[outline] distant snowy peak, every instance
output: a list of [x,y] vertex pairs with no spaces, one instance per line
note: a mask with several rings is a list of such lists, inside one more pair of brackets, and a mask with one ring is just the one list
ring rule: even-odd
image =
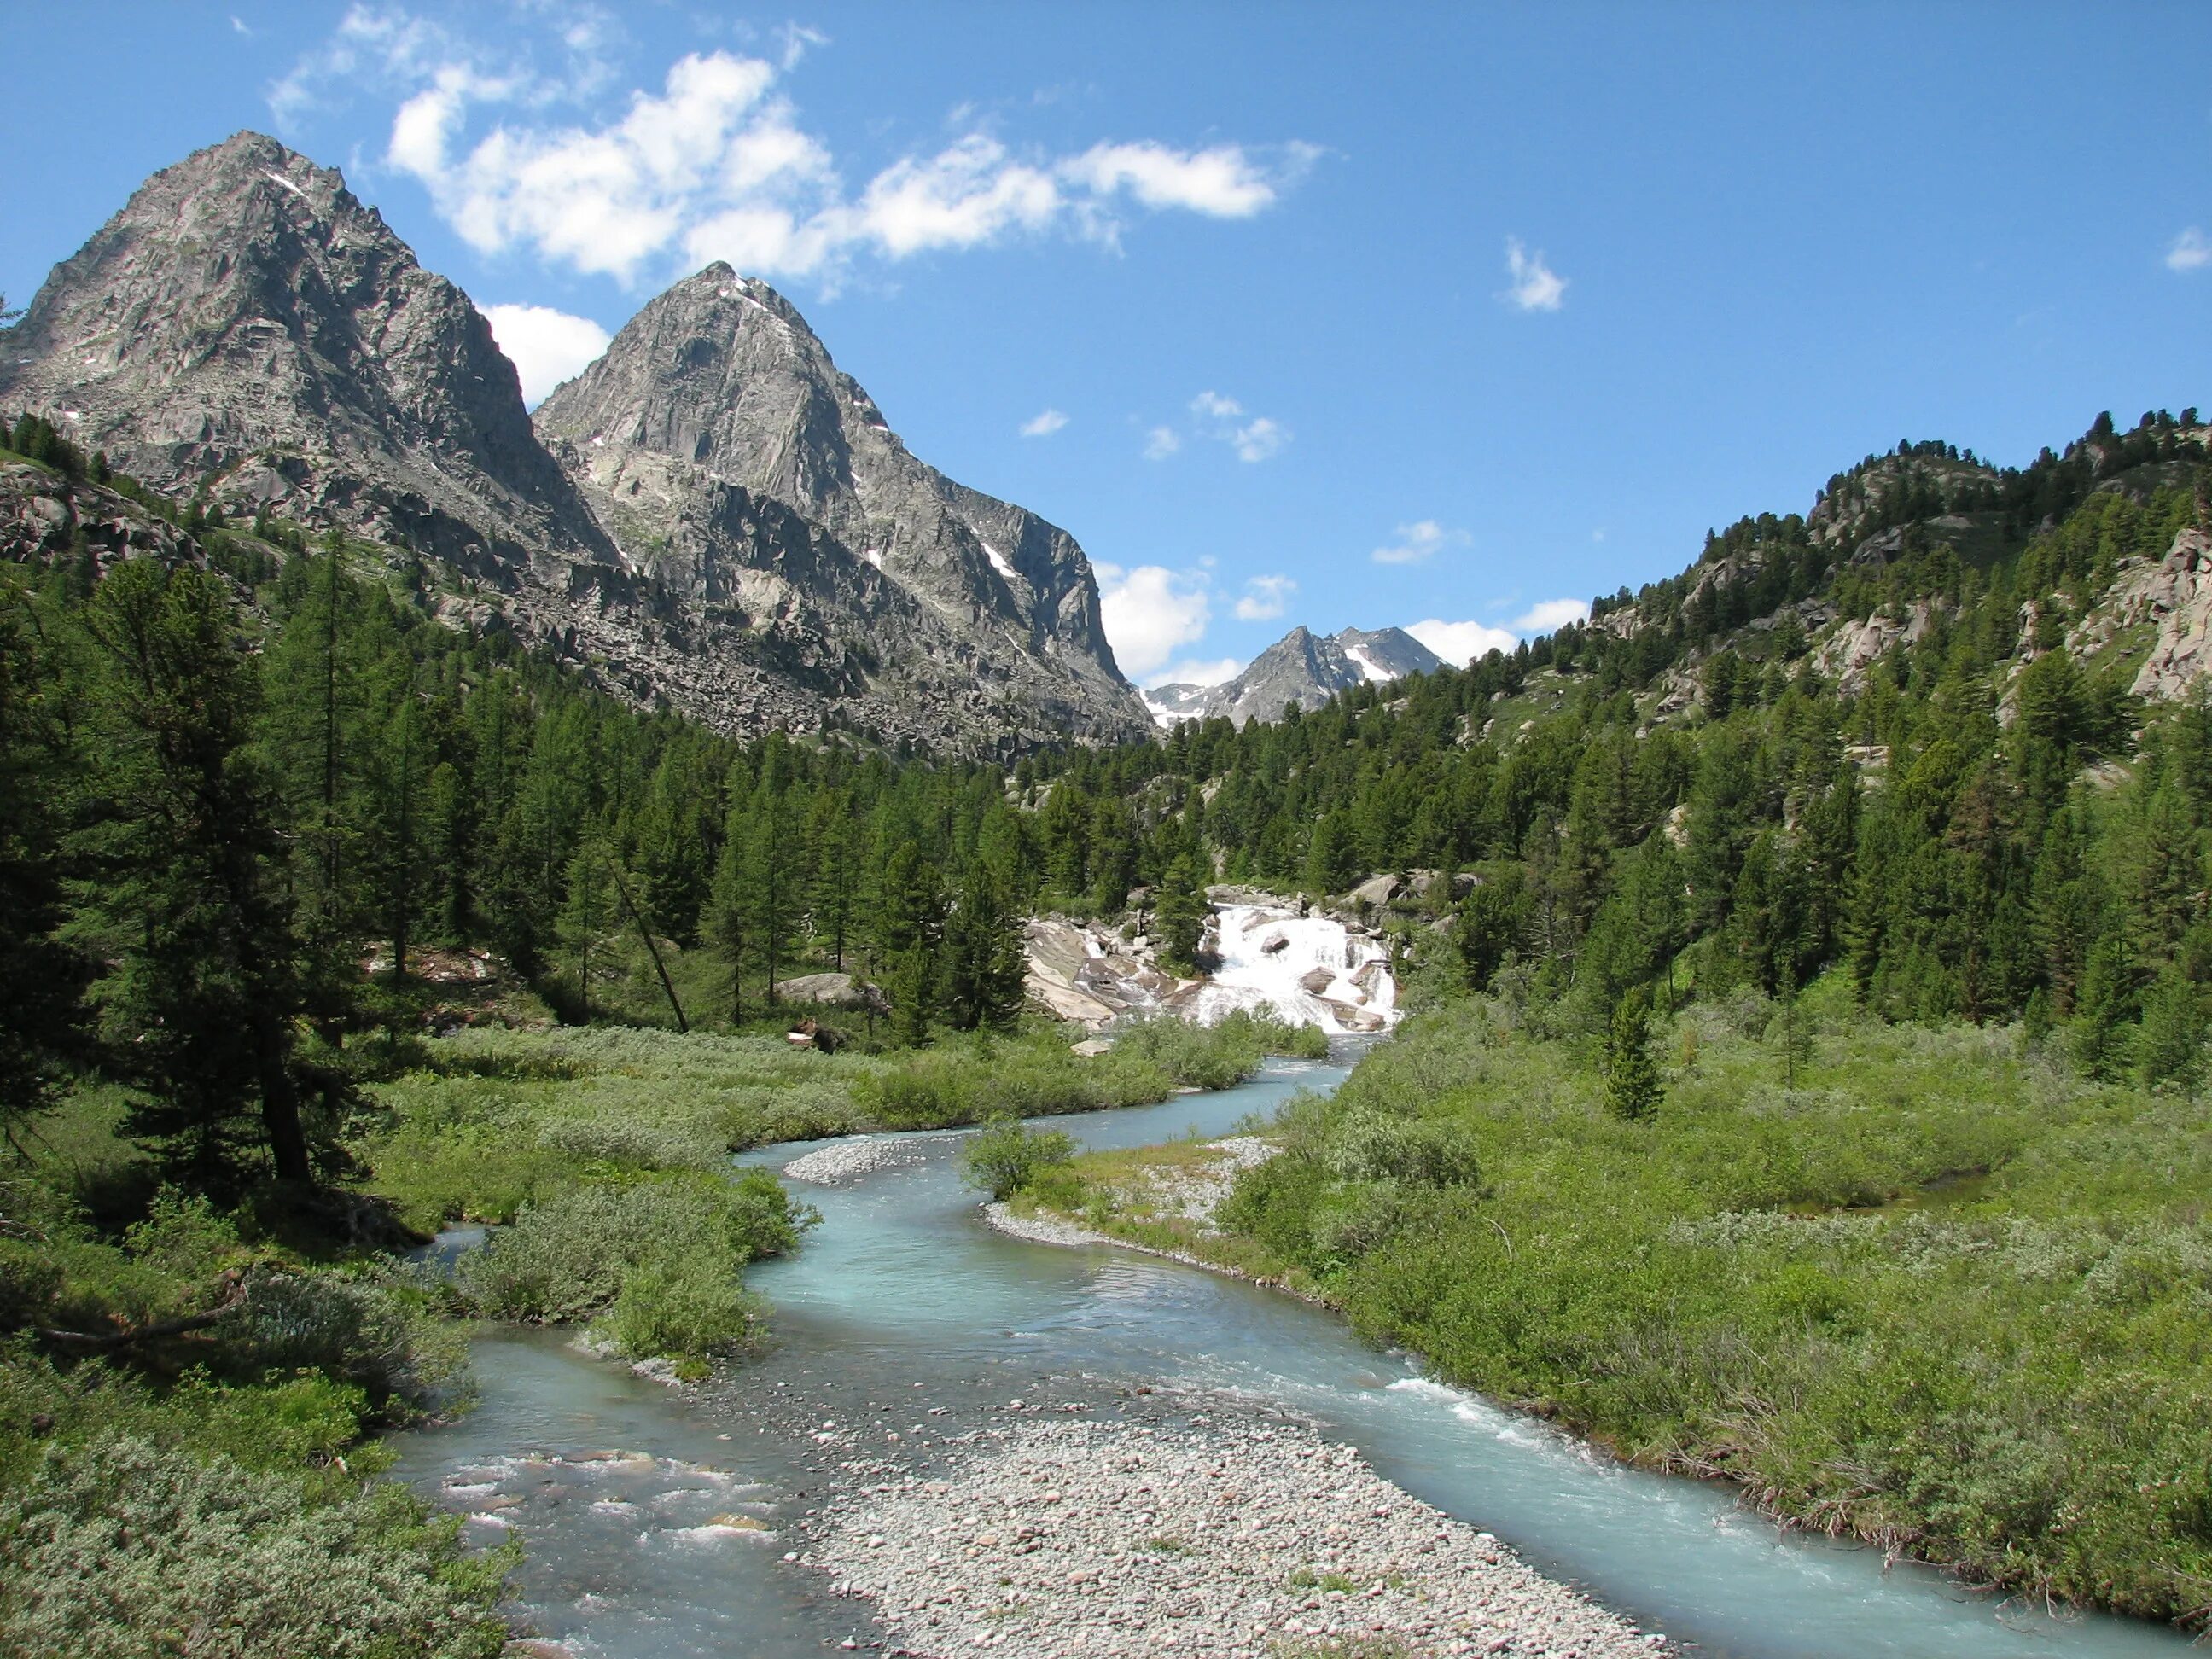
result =
[[1226,716],[1240,726],[1255,719],[1278,720],[1290,703],[1310,713],[1337,693],[1363,684],[1389,683],[1409,674],[1434,672],[1445,666],[1443,660],[1401,629],[1344,629],[1333,636],[1317,636],[1301,626],[1269,647],[1234,679],[1212,688],[1179,684],[1154,688],[1145,696],[1156,723],[1168,728],[1183,720]]

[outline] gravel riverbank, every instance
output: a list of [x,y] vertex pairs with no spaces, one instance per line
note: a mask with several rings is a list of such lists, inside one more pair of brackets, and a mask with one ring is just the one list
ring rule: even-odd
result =
[[925,1154],[910,1141],[880,1136],[860,1136],[838,1141],[792,1161],[781,1172],[787,1178],[833,1187],[879,1170],[921,1163]]
[[1249,1659],[1291,1655],[1461,1656],[1498,1654],[1602,1659],[1661,1651],[1666,1643],[1527,1566],[1496,1539],[1406,1495],[1347,1449],[1289,1419],[1253,1419],[1226,1410],[1164,1423],[1082,1417],[1000,1420],[942,1447],[930,1467],[839,1492],[823,1510],[805,1561],[836,1577],[837,1593],[866,1602],[896,1652],[935,1659],[983,1646],[1027,1656],[1099,1659],[1163,1651]]

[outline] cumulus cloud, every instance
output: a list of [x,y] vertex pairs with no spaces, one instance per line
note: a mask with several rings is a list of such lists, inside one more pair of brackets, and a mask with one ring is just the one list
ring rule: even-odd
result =
[[2165,262],[2169,269],[2178,272],[2196,270],[2212,264],[2212,241],[2199,228],[2191,227],[2177,237],[2166,255]]
[[1428,619],[1408,625],[1404,630],[1449,664],[1462,667],[1494,649],[1510,653],[1519,643],[1518,636],[1510,630],[1474,621],[1454,622]]
[[1127,568],[1101,562],[1094,566],[1100,586],[1103,622],[1119,666],[1131,680],[1146,684],[1160,683],[1160,672],[1180,648],[1197,642],[1204,635],[1211,618],[1210,599],[1205,577],[1152,564]]
[[1553,632],[1562,626],[1585,619],[1590,611],[1587,602],[1571,598],[1539,602],[1504,628],[1476,621],[1451,622],[1430,618],[1407,626],[1405,630],[1451,665],[1462,665],[1495,649],[1510,654],[1527,635]]
[[1019,431],[1022,437],[1030,438],[1051,436],[1068,425],[1069,416],[1057,409],[1048,408],[1021,425]]
[[1506,246],[1510,287],[1499,296],[1522,311],[1559,311],[1569,280],[1550,270],[1540,251],[1531,254],[1518,238],[1509,238]]
[[1247,580],[1244,593],[1235,601],[1234,616],[1243,622],[1276,619],[1285,614],[1290,599],[1297,591],[1297,582],[1285,575],[1263,575]]
[[573,377],[604,353],[611,338],[609,331],[591,319],[562,313],[551,307],[523,304],[505,304],[483,307],[500,349],[516,367],[526,405],[535,408],[558,384]]
[[[1245,419],[1247,411],[1239,400],[1210,389],[1195,395],[1188,407],[1196,419],[1189,424],[1193,435],[1219,441],[1230,447],[1242,461],[1257,463],[1271,458],[1291,441],[1291,432],[1277,420],[1264,416]],[[1182,448],[1182,435],[1172,427],[1160,426],[1150,429],[1146,450],[1146,459],[1159,459]]]
[[1397,526],[1393,544],[1374,549],[1369,556],[1375,563],[1403,564],[1423,562],[1447,546],[1466,544],[1469,538],[1465,532],[1447,527],[1432,519]]
[[1260,417],[1235,430],[1231,441],[1240,460],[1249,463],[1264,461],[1278,453],[1289,440],[1290,434],[1273,419]]
[[1580,599],[1563,598],[1537,603],[1510,624],[1517,632],[1528,634],[1553,632],[1564,626],[1587,620],[1590,609],[1589,603]]
[[553,28],[544,47],[559,65],[541,67],[539,31],[495,50],[398,6],[360,4],[268,94],[281,125],[355,84],[398,97],[384,160],[422,183],[439,214],[471,245],[488,255],[523,247],[550,261],[629,283],[721,258],[752,273],[834,282],[859,257],[897,261],[934,251],[975,248],[1018,236],[1060,234],[1114,244],[1131,216],[1176,210],[1217,219],[1245,219],[1276,204],[1319,154],[1303,143],[1254,149],[1230,143],[1189,149],[1152,140],[1097,143],[1072,155],[1015,148],[975,124],[939,149],[905,155],[854,185],[842,173],[828,143],[805,128],[782,85],[820,35],[789,28],[771,55],[694,52],[670,65],[659,88],[636,88],[611,115],[592,108],[616,61],[614,16],[578,0],[538,0],[522,15]]

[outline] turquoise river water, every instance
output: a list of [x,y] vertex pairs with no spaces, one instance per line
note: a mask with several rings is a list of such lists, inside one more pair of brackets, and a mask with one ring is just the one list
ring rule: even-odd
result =
[[[1019,1401],[1079,1401],[1093,1410],[1144,1385],[1201,1412],[1210,1393],[1315,1421],[1411,1493],[1505,1538],[1528,1559],[1694,1652],[1736,1659],[2084,1659],[2179,1654],[2190,1645],[2172,1632],[2107,1617],[2055,1619],[1863,1548],[1785,1534],[1736,1508],[1727,1489],[1635,1471],[1592,1455],[1548,1427],[1427,1379],[1410,1359],[1364,1346],[1334,1317],[1275,1292],[1115,1247],[1068,1249],[1016,1241],[988,1230],[957,1174],[957,1134],[910,1136],[918,1160],[834,1188],[802,1188],[824,1217],[797,1255],[756,1267],[749,1281],[774,1302],[775,1346],[719,1396],[690,1398],[580,1352],[558,1333],[495,1332],[474,1350],[481,1401],[458,1421],[405,1437],[399,1473],[435,1500],[470,1516],[472,1537],[522,1537],[524,1612],[552,1651],[635,1659],[710,1655],[777,1659],[879,1639],[860,1604],[830,1596],[825,1579],[783,1557],[805,1549],[805,1523],[824,1480],[820,1431],[882,1425],[913,1455]],[[1051,1120],[1087,1147],[1123,1147],[1223,1133],[1301,1088],[1329,1091],[1346,1074],[1340,1064],[1277,1062],[1244,1085],[1141,1109]],[[762,1148],[743,1160],[778,1169],[821,1142]]]

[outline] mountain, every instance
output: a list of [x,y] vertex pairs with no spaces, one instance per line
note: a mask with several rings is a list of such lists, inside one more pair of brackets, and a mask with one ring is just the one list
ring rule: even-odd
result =
[[1262,653],[1237,678],[1212,688],[1176,684],[1156,688],[1145,696],[1156,723],[1169,727],[1182,720],[1225,716],[1240,726],[1253,719],[1273,720],[1291,702],[1306,712],[1320,708],[1334,694],[1365,684],[1380,684],[1446,667],[1443,660],[1402,629],[1393,628],[1368,631],[1348,628],[1332,636],[1317,636],[1301,625]]
[[[959,485],[913,457],[864,389],[841,371],[795,308],[772,288],[716,263],[652,301],[618,334],[604,356],[540,406],[536,427],[630,565],[693,604],[738,608],[813,646],[822,664],[850,666],[873,656],[916,696],[1035,744],[1058,736],[1112,741],[1139,731],[1142,714],[1115,664],[1090,563],[1072,536],[1024,509]],[[793,535],[792,514],[811,529]]]
[[1094,573],[1074,538],[1021,508],[957,485],[914,459],[784,299],[717,264],[661,296],[622,331],[605,360],[555,395],[533,429],[513,368],[466,295],[431,272],[342,179],[264,136],[244,132],[158,173],[41,288],[19,325],[0,336],[0,409],[44,411],[73,440],[147,484],[223,508],[330,526],[431,563],[436,608],[450,621],[542,638],[636,703],[663,700],[726,731],[845,726],[940,753],[1004,754],[1057,740],[1122,741],[1149,729],[1104,638]]

